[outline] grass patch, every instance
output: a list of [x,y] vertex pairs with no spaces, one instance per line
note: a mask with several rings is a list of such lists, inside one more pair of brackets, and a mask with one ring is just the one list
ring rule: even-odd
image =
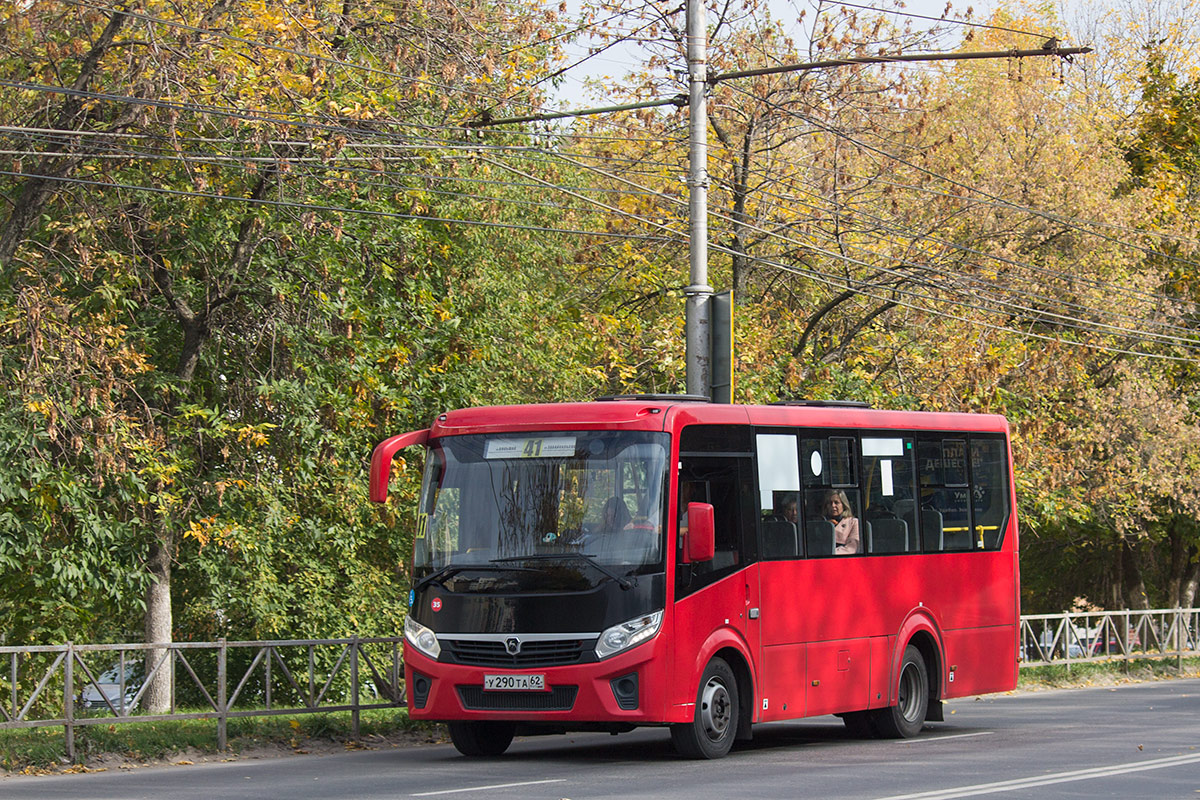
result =
[[[139,763],[173,758],[185,752],[217,754],[217,720],[155,720],[157,721],[99,724],[75,728],[76,761],[82,764],[107,754]],[[227,732],[230,751],[236,754],[259,747],[274,746],[302,750],[312,741],[353,743],[350,712],[321,713],[228,719]],[[0,730],[0,768],[10,771],[35,773],[67,764],[64,729],[60,727]],[[405,735],[432,737],[438,735],[435,725],[409,720],[406,708],[366,710],[360,713],[359,740],[374,738],[390,739]]]
[[1182,664],[1175,658],[1134,659],[1127,662],[1118,660],[1049,665],[1020,669],[1017,689],[1033,690],[1052,688],[1066,688],[1116,684],[1128,682],[1190,677],[1200,677],[1200,658],[1183,658]]

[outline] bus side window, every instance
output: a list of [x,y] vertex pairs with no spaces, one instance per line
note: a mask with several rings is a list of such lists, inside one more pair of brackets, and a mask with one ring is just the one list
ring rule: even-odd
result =
[[759,499],[758,503],[762,558],[767,559],[794,559],[801,554],[798,523],[800,480],[796,434],[759,433],[756,438]]
[[975,547],[971,528],[969,494],[966,465],[966,441],[961,439],[922,439],[918,444],[918,474],[920,486],[919,502],[912,515],[918,519],[925,552],[970,550]]
[[971,441],[971,491],[974,520],[974,530],[975,546],[988,550],[1000,549],[1009,514],[1009,489],[1007,479],[1007,454],[1004,440],[1000,438],[985,438],[973,437]]
[[813,557],[853,555],[865,552],[866,528],[862,515],[861,494],[858,488],[855,441],[852,437],[832,435],[824,438],[802,438],[801,443],[801,464],[804,492],[803,525],[806,556]]
[[[691,492],[690,502],[707,502],[714,506],[715,554],[711,561],[697,564],[681,564],[677,558],[676,598],[686,596],[740,569],[757,558],[754,487],[749,429],[745,426],[689,426],[681,433],[679,490]],[[685,498],[677,495],[677,512],[682,518],[686,513]],[[676,537],[677,556],[681,540]],[[691,485],[690,489],[683,490],[684,485]]]
[[915,473],[913,468],[914,444],[912,439],[901,436],[863,436],[862,443],[864,494],[865,502],[863,530],[865,553],[872,554],[903,553],[918,550],[915,520],[913,515],[915,491]]

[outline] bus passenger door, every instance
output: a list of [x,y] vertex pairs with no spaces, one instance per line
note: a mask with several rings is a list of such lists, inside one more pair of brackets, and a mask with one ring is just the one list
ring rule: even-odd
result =
[[808,583],[799,513],[800,485],[797,435],[793,430],[761,431],[756,436],[756,457],[758,496],[756,505],[759,531],[760,561],[758,566],[760,622],[759,639],[761,648],[759,678],[760,697],[757,719],[764,721],[798,718],[805,715],[807,656],[803,635],[808,610],[802,598]]
[[[692,686],[705,666],[703,649],[714,637],[743,655],[750,675],[757,673],[759,597],[758,571],[752,500],[752,461],[748,446],[737,447],[740,442],[710,443],[705,439],[689,440],[687,427],[682,437],[677,502],[678,527],[681,531],[687,502],[707,502],[714,507],[715,554],[711,562],[683,564],[677,536],[677,563],[675,579],[675,675],[690,674]],[[722,453],[688,452],[688,447],[722,448]],[[704,436],[713,437],[718,426],[705,426]],[[694,703],[695,697],[680,697],[678,702]],[[743,708],[743,713],[753,716],[754,708]],[[690,681],[680,679],[681,688]],[[738,665],[731,664],[737,674]]]

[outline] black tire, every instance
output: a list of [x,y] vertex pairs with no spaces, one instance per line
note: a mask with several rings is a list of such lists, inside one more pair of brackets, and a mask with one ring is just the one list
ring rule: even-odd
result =
[[707,665],[701,678],[696,701],[693,722],[673,724],[670,729],[673,743],[677,751],[685,757],[697,759],[714,759],[723,757],[729,752],[736,737],[740,715],[737,680],[727,663],[722,658],[714,658]]
[[872,721],[880,736],[894,739],[911,738],[917,735],[923,728],[929,701],[929,684],[927,670],[924,659],[916,647],[910,645],[906,648],[900,668],[897,692],[897,704],[889,708],[881,709],[873,713]]
[[873,722],[874,714],[870,710],[844,713],[842,719],[850,735],[855,738],[870,739],[879,737]]
[[451,740],[458,751],[465,756],[499,756],[505,752],[513,740],[515,731],[515,723],[507,722],[492,722],[452,722],[448,723]]

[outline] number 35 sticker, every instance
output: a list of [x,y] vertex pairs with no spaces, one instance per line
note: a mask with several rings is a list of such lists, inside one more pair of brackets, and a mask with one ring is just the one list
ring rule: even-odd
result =
[[430,608],[433,612],[437,612],[441,610],[443,603],[441,598],[436,597],[431,600]]

